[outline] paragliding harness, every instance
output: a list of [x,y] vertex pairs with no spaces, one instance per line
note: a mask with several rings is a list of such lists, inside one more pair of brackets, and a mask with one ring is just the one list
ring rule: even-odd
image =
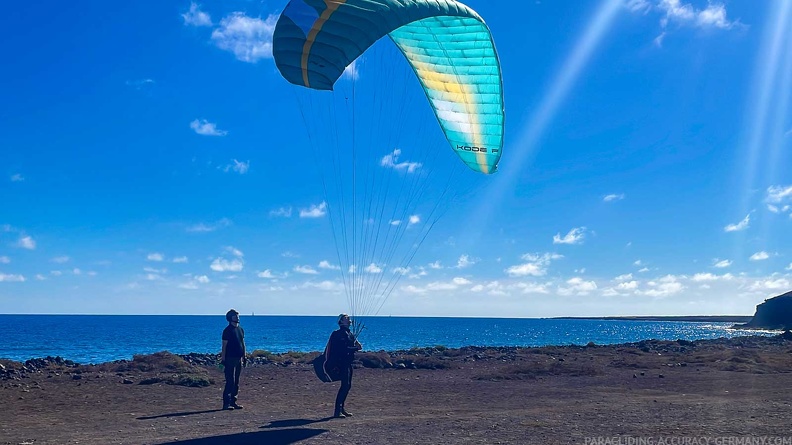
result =
[[[316,358],[312,362],[316,376],[324,383],[340,381],[345,371],[345,367],[341,366],[341,360],[332,360],[329,354],[333,334],[332,333],[328,339],[324,352]],[[353,333],[353,338],[357,339],[357,338],[365,327],[366,326],[360,325],[360,328],[356,335]]]
[[328,360],[328,356],[330,345],[330,340],[329,338],[326,347],[323,353],[313,360],[313,365],[316,376],[323,382],[327,383],[341,380],[342,370],[337,361],[329,362]]

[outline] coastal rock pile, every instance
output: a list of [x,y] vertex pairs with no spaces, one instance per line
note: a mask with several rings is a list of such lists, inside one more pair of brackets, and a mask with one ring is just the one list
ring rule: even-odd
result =
[[56,369],[66,370],[72,368],[77,368],[79,364],[61,357],[56,357],[49,356],[42,358],[36,358],[28,360],[23,363],[9,361],[5,361],[5,364],[0,363],[0,380],[17,380],[29,377],[29,375],[51,370]]

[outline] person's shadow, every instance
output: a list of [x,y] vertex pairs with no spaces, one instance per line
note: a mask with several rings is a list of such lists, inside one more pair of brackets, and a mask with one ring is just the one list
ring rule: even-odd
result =
[[214,409],[210,410],[194,411],[169,413],[165,414],[150,416],[141,417],[135,418],[138,420],[148,420],[160,418],[174,417],[178,417],[192,415],[209,413],[222,411],[222,409]]
[[320,435],[328,430],[321,429],[296,428],[292,429],[274,430],[232,434],[207,437],[194,439],[189,439],[162,443],[158,445],[265,445],[283,445],[292,444]]
[[332,417],[327,417],[320,419],[293,419],[273,421],[268,424],[261,427],[262,429],[283,428],[292,427],[296,427],[308,425],[316,423],[325,422],[334,418]]

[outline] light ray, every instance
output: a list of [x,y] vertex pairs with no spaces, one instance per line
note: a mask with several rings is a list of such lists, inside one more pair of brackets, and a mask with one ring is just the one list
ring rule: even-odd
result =
[[592,55],[611,26],[614,19],[623,6],[623,0],[608,0],[601,5],[577,42],[572,52],[565,61],[559,73],[520,135],[514,142],[507,144],[501,168],[501,174],[496,180],[492,192],[483,197],[476,218],[484,219],[479,227],[483,227],[491,217],[494,209],[499,207],[507,191],[512,190],[523,171],[523,166],[535,152],[542,135],[573,87]]
[[747,158],[740,213],[745,213],[750,209],[751,205],[752,190],[756,187],[755,178],[757,171],[757,165],[765,140],[768,117],[771,107],[771,102],[774,96],[774,87],[777,77],[781,51],[787,37],[785,33],[788,11],[792,1],[767,2],[769,8],[768,17],[775,17],[772,26],[768,27],[762,42],[762,48],[768,48],[761,55],[756,67],[755,77],[758,81],[757,88],[757,94],[749,96],[749,107],[750,133],[747,145]]
[[[767,2],[767,28],[763,36],[754,76],[754,94],[750,94],[746,108],[749,113],[747,117],[747,140],[745,144],[744,177],[742,187],[739,213],[744,213],[753,209],[757,204],[757,191],[764,192],[773,180],[773,175],[776,169],[772,164],[777,161],[778,150],[771,147],[782,144],[783,130],[790,87],[789,74],[789,63],[784,63],[784,54],[788,53],[790,29],[792,18],[792,0]],[[744,257],[747,233],[735,236],[734,253],[735,257]],[[760,217],[758,223],[760,234],[768,234],[768,219]],[[764,176],[760,179],[756,178],[761,169]],[[762,236],[762,242],[767,243],[766,237]]]

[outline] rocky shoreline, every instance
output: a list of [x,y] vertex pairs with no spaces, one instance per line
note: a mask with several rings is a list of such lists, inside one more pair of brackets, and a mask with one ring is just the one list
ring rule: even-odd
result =
[[[480,362],[514,362],[518,357],[533,354],[540,354],[561,356],[576,351],[596,349],[601,352],[633,350],[645,353],[668,354],[682,354],[698,350],[718,348],[733,349],[759,349],[782,345],[792,341],[792,332],[787,331],[776,336],[747,336],[689,341],[685,340],[645,340],[631,343],[602,345],[597,344],[532,347],[488,347],[468,346],[460,348],[430,347],[391,351],[363,352],[357,355],[354,366],[358,368],[387,369],[440,369],[451,367],[455,363]],[[63,374],[71,375],[74,380],[80,380],[83,374],[94,372],[113,372],[122,375],[132,370],[146,372],[189,371],[218,367],[219,354],[200,353],[172,354],[164,351],[150,355],[136,356],[131,360],[119,360],[97,364],[82,364],[60,357],[35,358],[20,362],[0,359],[0,380],[20,380],[44,374],[55,376]],[[281,367],[308,366],[320,352],[299,353],[291,352],[277,354],[264,351],[255,351],[248,355],[248,367],[276,366]],[[178,370],[179,364],[163,361],[163,357],[177,357],[187,368]]]

